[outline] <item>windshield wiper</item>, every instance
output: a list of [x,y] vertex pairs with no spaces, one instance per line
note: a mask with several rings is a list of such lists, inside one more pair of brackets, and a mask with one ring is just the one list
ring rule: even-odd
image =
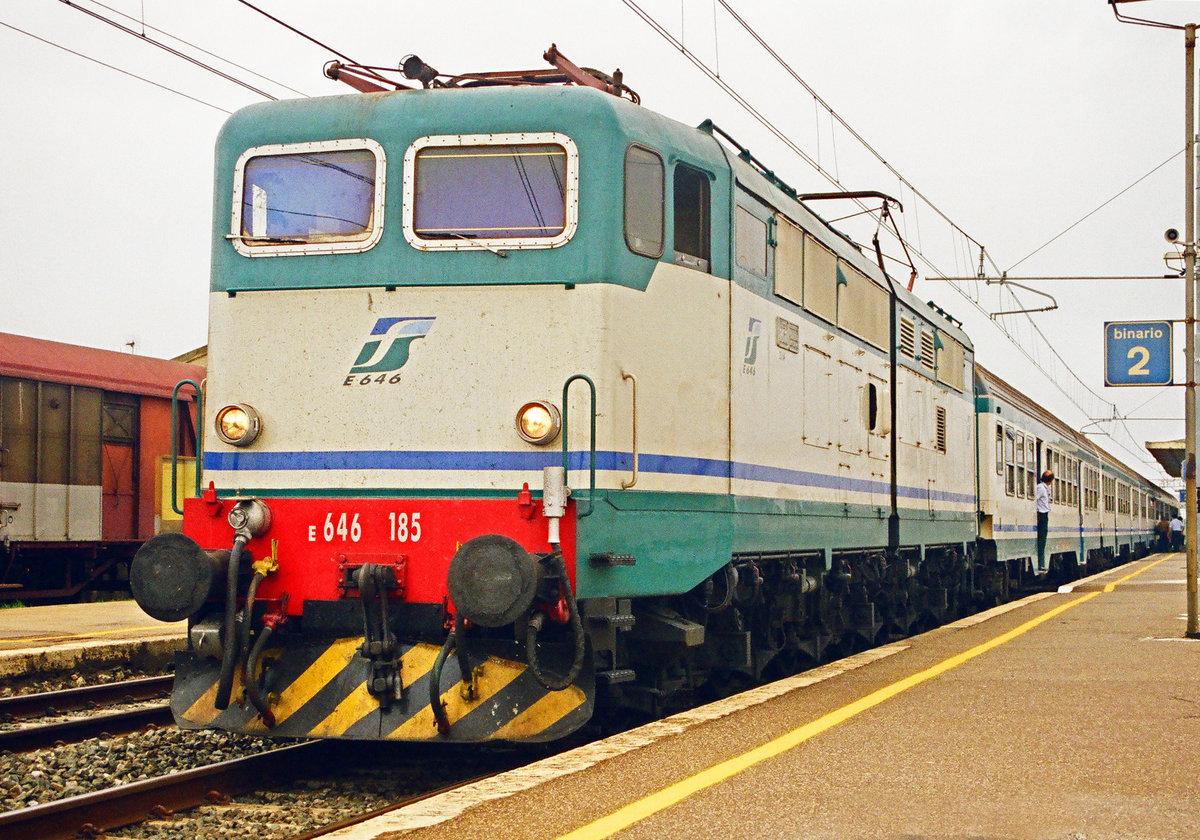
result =
[[501,258],[507,257],[507,253],[495,247],[479,241],[477,238],[455,233],[450,233],[449,236],[455,237],[474,244],[478,247],[487,250]]
[[308,240],[302,239],[265,236],[254,236],[239,234],[227,234],[223,237],[228,240],[239,240],[245,243],[258,244],[309,244]]

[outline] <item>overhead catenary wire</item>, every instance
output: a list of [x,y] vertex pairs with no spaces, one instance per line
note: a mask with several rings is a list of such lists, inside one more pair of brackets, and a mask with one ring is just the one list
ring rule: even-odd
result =
[[142,29],[141,36],[145,35],[146,29],[167,37],[200,53],[291,92],[302,97],[308,98],[310,94],[293,87],[284,82],[280,81],[205,48],[165,30],[145,23],[144,14],[144,0],[143,0],[142,17],[137,19],[115,8],[97,0],[89,0],[91,4],[127,20],[137,20]]
[[1044,243],[1011,265],[1005,273],[1011,272],[1014,268],[1041,251],[1086,220],[1141,183],[1185,152],[1187,149],[1181,148],[1161,163],[1089,212]]
[[745,30],[784,71],[803,87],[805,91],[829,113],[831,120],[845,130],[903,184],[907,184],[911,192],[918,197],[954,229],[978,247],[983,248],[981,244],[967,233],[926,196],[906,179],[864,138],[825,101],[795,70],[777,51],[773,49],[759,33],[734,10],[727,0],[717,0],[735,22]]
[[117,29],[142,41],[203,69],[265,98],[274,101],[278,98],[244,81],[164,43],[157,41],[97,12],[86,8],[70,0],[59,0],[65,5]]
[[364,73],[387,85],[393,85],[394,83],[378,73],[372,68],[356,61],[347,55],[331,47],[299,29],[245,0],[236,0],[242,5],[254,11],[297,35],[330,52],[342,59],[354,65]]
[[1,26],[36,40],[42,43],[135,79],[226,114],[231,114],[232,111],[184,92],[107,63],[34,34],[7,23],[0,21]]

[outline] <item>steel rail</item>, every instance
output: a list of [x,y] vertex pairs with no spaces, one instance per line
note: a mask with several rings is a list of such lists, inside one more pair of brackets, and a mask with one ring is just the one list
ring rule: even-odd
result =
[[162,726],[173,725],[174,721],[168,702],[137,709],[90,715],[77,719],[0,731],[0,749],[15,752],[26,752],[53,747],[60,742],[73,743],[95,737],[129,734],[149,725]]
[[163,698],[169,695],[174,677],[166,675],[32,694],[19,695],[0,698],[0,715],[16,718],[28,718],[61,712],[88,709],[96,706]]
[[81,836],[96,837],[108,830],[154,818],[159,818],[206,803],[216,803],[241,792],[262,787],[266,780],[296,773],[319,765],[320,754],[326,747],[326,742],[314,741],[285,747],[196,769],[184,771],[0,814],[0,840],[67,840]]

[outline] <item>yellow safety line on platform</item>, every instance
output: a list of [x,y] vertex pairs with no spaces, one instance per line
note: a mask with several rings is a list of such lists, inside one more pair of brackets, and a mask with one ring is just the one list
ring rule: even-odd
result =
[[159,630],[161,635],[178,635],[182,638],[185,634],[185,628],[173,631],[160,625],[149,626],[133,627],[79,634],[70,634],[54,636],[43,636],[11,639],[7,638],[0,638],[0,644],[57,641],[67,639],[86,639],[97,636],[113,635],[120,633],[130,633],[151,630]]
[[[872,693],[743,754],[722,762],[559,837],[558,840],[601,840],[680,802],[684,799],[740,773],[761,762],[779,755],[905,691],[947,672],[1018,637],[1068,610],[1102,594],[1097,590],[1078,597],[986,642]],[[1114,586],[1148,570],[1161,561],[1157,561],[1109,585]]]
[[1103,590],[1104,593],[1110,593],[1114,591],[1116,586],[1152,568],[1170,557],[1170,555],[1166,555],[1142,568],[1106,585]]

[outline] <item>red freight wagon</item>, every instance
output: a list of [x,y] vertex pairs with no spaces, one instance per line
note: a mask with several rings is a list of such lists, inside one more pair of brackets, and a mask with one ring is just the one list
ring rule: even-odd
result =
[[[177,383],[188,378],[200,384],[206,372],[201,366],[0,333],[0,600],[29,600],[69,597],[101,581],[110,584],[124,580],[124,568],[140,544],[161,529],[157,508],[160,457],[171,454],[171,397]],[[191,388],[181,389],[177,451],[186,457],[195,455],[195,411]]]

